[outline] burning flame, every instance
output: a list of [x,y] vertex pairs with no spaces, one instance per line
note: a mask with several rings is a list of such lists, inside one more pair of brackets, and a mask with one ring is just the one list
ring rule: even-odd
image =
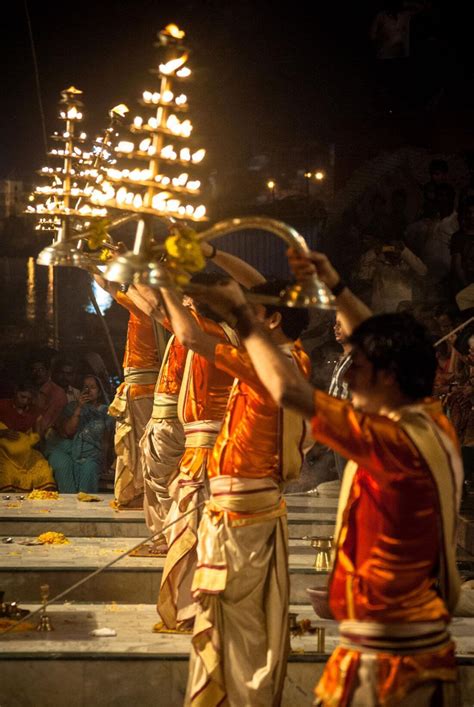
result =
[[184,53],[180,58],[172,59],[165,64],[159,64],[159,72],[165,75],[169,75],[180,69],[184,65],[188,58],[188,54]]
[[171,36],[176,39],[183,39],[185,36],[185,32],[179,29],[179,27],[175,24],[172,23],[167,25],[163,31],[165,33]]

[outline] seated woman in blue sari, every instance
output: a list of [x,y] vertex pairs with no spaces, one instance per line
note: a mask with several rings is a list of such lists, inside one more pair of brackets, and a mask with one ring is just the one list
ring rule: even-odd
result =
[[82,390],[78,401],[72,401],[65,406],[57,426],[61,438],[48,445],[47,454],[49,463],[53,469],[58,489],[62,493],[71,493],[84,492],[93,493],[98,491],[99,477],[104,467],[105,455],[105,441],[107,433],[114,429],[114,421],[107,413],[108,407],[105,403],[105,397],[98,379],[91,375],[85,375]]

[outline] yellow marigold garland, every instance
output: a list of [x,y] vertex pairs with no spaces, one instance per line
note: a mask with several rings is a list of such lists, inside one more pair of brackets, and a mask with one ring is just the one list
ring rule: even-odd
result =
[[186,284],[189,280],[189,274],[202,270],[205,266],[205,261],[197,235],[195,231],[187,226],[180,225],[179,227],[173,227],[168,237],[165,242],[165,248],[167,255],[167,266],[171,271],[175,280],[179,284]]
[[35,489],[29,493],[27,497],[28,500],[59,500],[59,492],[55,491],[51,491]]
[[63,533],[53,531],[49,531],[39,535],[37,538],[38,541],[44,544],[51,544],[49,545],[58,544],[69,544],[70,542]]

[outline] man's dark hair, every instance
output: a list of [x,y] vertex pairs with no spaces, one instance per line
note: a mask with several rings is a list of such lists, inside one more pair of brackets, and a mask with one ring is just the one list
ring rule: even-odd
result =
[[407,313],[388,313],[370,317],[357,327],[349,338],[349,343],[361,351],[372,364],[375,370],[385,370],[393,373],[402,393],[412,400],[418,400],[432,394],[437,363],[433,346],[428,332],[424,326]]
[[[198,284],[208,286],[215,285],[229,279],[225,274],[214,272],[204,272],[200,271],[192,275],[190,282],[193,284]],[[223,319],[218,315],[205,303],[194,301],[194,305],[198,313],[202,316],[218,323]]]
[[[281,328],[285,336],[292,340],[296,340],[307,327],[309,323],[309,315],[307,309],[301,308],[291,308],[283,306],[271,305],[264,304],[266,314],[269,318],[274,312],[279,312],[281,316]],[[256,285],[251,288],[251,292],[261,294],[277,296],[290,284],[288,281],[275,279]]]
[[229,279],[229,276],[222,273],[214,272],[206,272],[200,271],[193,274],[191,278],[190,282],[194,284],[199,284],[211,286],[220,283]]
[[449,167],[447,161],[440,159],[435,159],[430,162],[429,167],[429,174],[440,173],[448,173]]

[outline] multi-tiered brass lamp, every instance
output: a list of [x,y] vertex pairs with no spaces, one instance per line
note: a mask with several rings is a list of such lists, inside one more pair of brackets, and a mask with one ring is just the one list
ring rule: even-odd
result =
[[91,197],[97,205],[136,214],[139,218],[133,249],[111,261],[104,274],[107,279],[119,282],[149,282],[160,284],[161,267],[157,261],[153,240],[153,217],[169,222],[182,221],[198,223],[206,220],[206,208],[199,200],[201,182],[193,174],[205,155],[205,150],[193,144],[192,135],[193,125],[187,116],[188,99],[181,87],[192,73],[188,65],[189,51],[183,42],[185,34],[173,23],[158,33],[157,45],[160,56],[157,68],[150,70],[160,81],[155,90],[144,90],[139,103],[146,109],[146,115],[136,115],[129,128],[131,140],[121,140],[116,149],[120,165],[107,170],[107,177]]

